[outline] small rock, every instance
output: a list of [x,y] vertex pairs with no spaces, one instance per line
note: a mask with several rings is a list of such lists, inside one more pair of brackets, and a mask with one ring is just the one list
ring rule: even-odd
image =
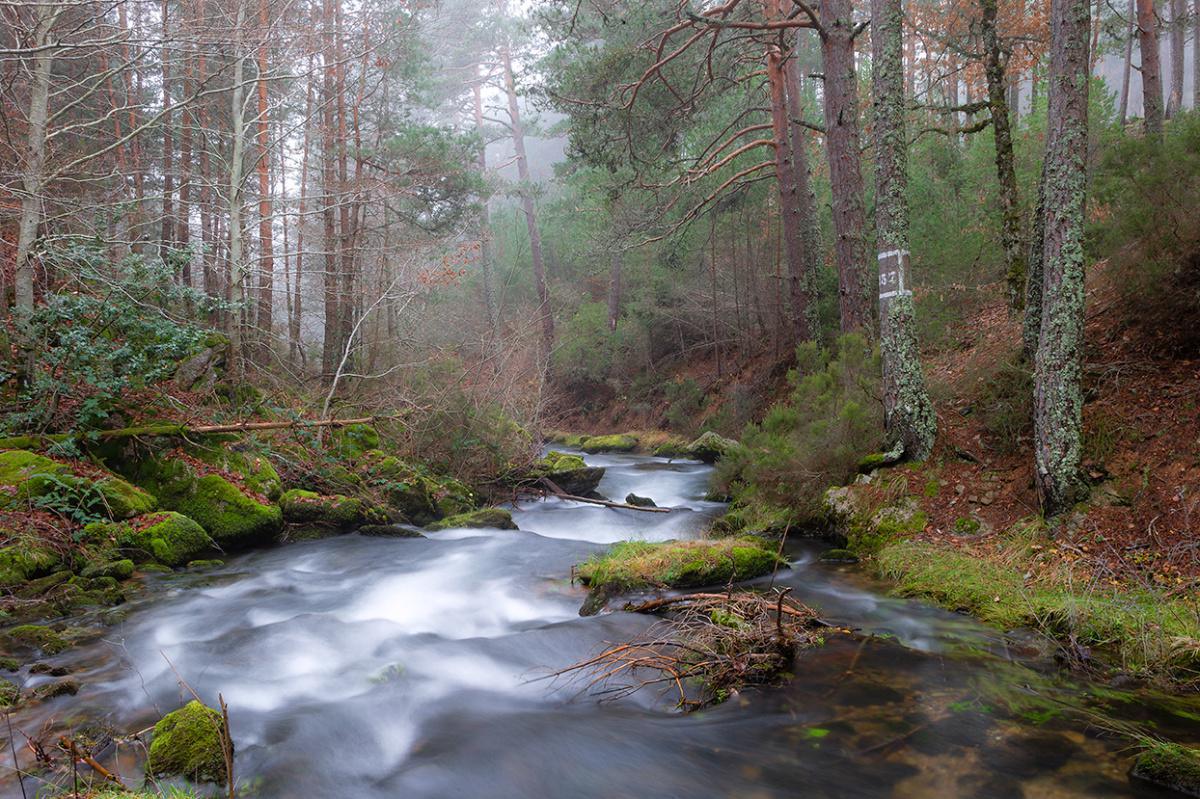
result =
[[640,496],[634,493],[629,493],[625,498],[625,503],[637,507],[657,507],[655,501],[651,498]]
[[418,538],[424,538],[425,536],[417,530],[403,525],[395,524],[386,525],[384,524],[367,524],[358,528],[357,532],[362,535],[373,537]]
[[66,695],[74,695],[78,693],[80,687],[79,683],[73,680],[62,680],[57,682],[49,683],[34,688],[30,695],[37,700],[45,700]]

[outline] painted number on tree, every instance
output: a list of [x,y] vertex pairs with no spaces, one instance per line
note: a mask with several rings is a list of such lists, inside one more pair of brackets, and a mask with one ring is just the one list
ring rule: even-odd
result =
[[878,253],[879,277],[879,299],[884,300],[903,295],[912,294],[905,284],[905,276],[908,269],[909,259],[909,252],[904,250],[894,250]]

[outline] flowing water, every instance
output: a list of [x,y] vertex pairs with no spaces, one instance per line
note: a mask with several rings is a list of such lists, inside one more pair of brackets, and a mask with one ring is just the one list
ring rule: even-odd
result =
[[[1066,706],[1087,707],[1154,724],[1162,735],[1195,738],[1195,707],[1067,681],[1033,645],[918,602],[890,598],[856,567],[820,563],[814,544],[791,549],[792,567],[776,578],[831,622],[860,630],[863,636],[831,634],[824,646],[801,653],[792,680],[778,688],[748,691],[713,709],[681,716],[648,691],[617,702],[598,702],[579,681],[545,676],[644,630],[655,620],[623,612],[579,618],[584,592],[569,582],[570,567],[613,541],[634,537],[655,540],[695,536],[722,506],[703,500],[709,467],[638,456],[594,456],[588,462],[609,467],[600,492],[618,499],[633,491],[675,510],[653,515],[549,499],[513,510],[521,531],[450,530],[421,539],[345,536],[241,555],[214,572],[154,576],[100,639],[50,660],[71,668],[82,690],[12,715],[25,732],[99,717],[123,732],[144,728],[186,699],[180,678],[211,705],[220,691],[230,706],[239,780],[267,798],[569,797],[1079,797],[1160,795],[1127,779],[1128,752]],[[127,746],[103,758],[136,779],[141,759]],[[20,797],[15,781],[7,779],[0,794]]]

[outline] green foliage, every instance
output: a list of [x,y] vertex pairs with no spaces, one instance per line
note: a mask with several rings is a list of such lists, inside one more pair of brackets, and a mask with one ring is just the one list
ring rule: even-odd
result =
[[834,351],[824,350],[809,342],[797,348],[797,366],[788,376],[791,390],[787,398],[771,408],[761,423],[748,425],[742,436],[742,446],[720,462],[717,475],[721,490],[734,495],[736,505],[749,506],[764,505],[790,509],[804,518],[818,515],[824,490],[853,476],[863,454],[879,449],[882,438],[882,410],[879,400],[879,366],[878,357],[857,334],[840,338]]
[[667,403],[666,419],[671,429],[687,433],[695,432],[696,421],[700,414],[704,401],[704,392],[696,381],[689,377],[667,383],[665,387],[665,396]]
[[1089,201],[1095,222],[1089,232],[1095,254],[1108,257],[1124,296],[1127,319],[1152,331],[1154,339],[1178,354],[1195,354],[1200,348],[1198,327],[1180,321],[1194,319],[1200,311],[1200,225],[1195,224],[1200,202],[1200,114],[1194,111],[1178,115],[1167,127],[1162,145],[1148,139],[1125,137],[1109,150],[1095,174],[1093,194]]
[[1024,442],[1030,440],[1033,430],[1033,379],[1031,369],[1015,355],[1001,364],[998,370],[985,379],[977,401],[973,406],[989,436],[989,443],[1000,454],[1010,454],[1019,450]]
[[177,281],[172,267],[155,258],[129,257],[118,264],[110,264],[100,246],[77,246],[49,252],[48,256],[57,274],[70,275],[74,282],[47,297],[35,311],[24,334],[35,345],[17,361],[6,364],[4,378],[15,387],[22,410],[5,416],[4,425],[8,431],[43,430],[52,427],[88,432],[97,428],[120,406],[126,394],[170,377],[179,360],[199,349],[208,331],[188,319],[186,308],[207,308],[207,299]]

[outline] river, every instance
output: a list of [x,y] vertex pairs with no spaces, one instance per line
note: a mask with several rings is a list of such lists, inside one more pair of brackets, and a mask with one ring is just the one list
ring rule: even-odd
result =
[[[682,716],[647,691],[616,702],[599,702],[582,680],[550,679],[546,675],[646,629],[655,619],[627,613],[579,617],[584,591],[568,582],[571,566],[614,541],[634,537],[657,540],[695,536],[723,506],[703,500],[710,469],[701,464],[627,455],[587,456],[608,470],[599,491],[617,499],[633,491],[675,511],[655,515],[552,500],[523,504],[512,513],[522,530],[448,530],[423,539],[344,536],[244,554],[211,571],[151,576],[101,638],[49,660],[70,669],[82,690],[13,714],[13,723],[28,731],[99,716],[122,732],[143,729],[188,698],[180,678],[211,705],[220,691],[230,707],[238,780],[266,799],[437,797],[740,797],[1122,797],[1162,795],[1129,780],[1127,745],[1065,707],[1087,708],[1154,725],[1167,737],[1196,738],[1195,712],[1168,698],[1129,694],[1065,678],[1032,638],[1006,635],[923,603],[889,597],[860,567],[819,562],[820,546],[804,541],[788,549],[792,567],[775,578],[830,622],[860,631],[861,635],[830,634],[825,645],[800,654],[793,679],[779,688],[747,691],[721,706]],[[128,745],[103,757],[136,782],[141,758]],[[21,796],[14,780],[5,780],[3,796]]]

